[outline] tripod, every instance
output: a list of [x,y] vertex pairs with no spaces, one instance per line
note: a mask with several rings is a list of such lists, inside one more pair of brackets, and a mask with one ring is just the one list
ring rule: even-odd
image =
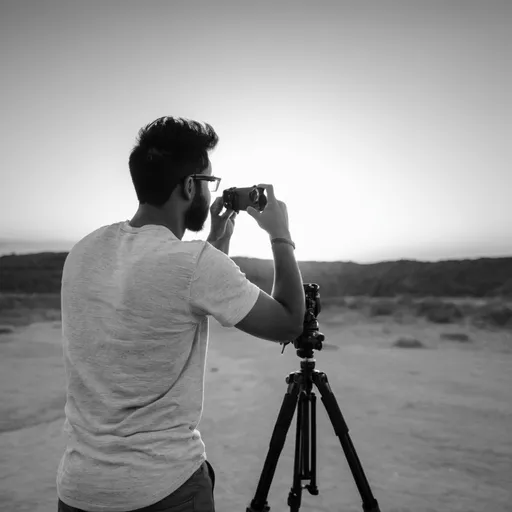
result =
[[[319,302],[312,308],[312,301],[308,302],[308,287],[315,287],[314,292],[318,291],[318,285],[304,285],[306,293],[306,308],[305,327],[302,334],[294,343],[298,356],[302,358],[299,371],[290,373],[285,380],[288,386],[272,435],[269,448],[254,498],[245,512],[269,512],[270,508],[267,503],[268,494],[281,452],[298,403],[293,482],[287,502],[291,512],[298,512],[301,504],[302,490],[307,489],[312,496],[320,494],[316,483],[316,396],[313,390],[313,384],[317,387],[335,432],[339,439],[362,500],[363,512],[380,512],[378,504],[372,493],[356,452],[348,433],[349,429],[345,422],[334,395],[329,385],[327,375],[315,369],[314,349],[321,350],[324,335],[318,332],[318,323],[315,316],[320,310]],[[302,486],[302,480],[311,480],[308,485]],[[319,300],[319,293],[315,296]]]

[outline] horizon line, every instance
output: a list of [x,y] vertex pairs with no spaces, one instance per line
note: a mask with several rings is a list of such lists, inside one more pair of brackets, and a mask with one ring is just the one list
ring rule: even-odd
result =
[[[307,263],[311,262],[316,263],[340,263],[362,265],[372,265],[385,263],[402,262],[431,263],[454,262],[486,260],[512,259],[512,254],[508,255],[494,256],[484,256],[457,258],[451,258],[432,260],[409,258],[385,259],[363,263],[358,262],[354,260],[316,260],[312,259],[304,260],[297,260],[297,262],[302,262]],[[0,252],[0,258],[7,256],[33,256],[43,254],[60,254],[65,253],[69,254],[70,251],[61,251],[49,250],[47,251],[40,251],[18,252],[14,251],[10,252]],[[270,258],[262,258],[250,256],[236,255],[230,255],[230,259],[240,258],[256,260],[273,262],[274,260]]]

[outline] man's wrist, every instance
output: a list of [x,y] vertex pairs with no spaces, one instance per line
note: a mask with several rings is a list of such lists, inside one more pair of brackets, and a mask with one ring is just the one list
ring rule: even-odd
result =
[[275,238],[283,238],[291,240],[291,235],[289,231],[286,232],[282,231],[284,232],[269,233],[269,239],[271,240]]
[[271,240],[271,244],[273,248],[277,245],[289,245],[293,247],[293,249],[296,249],[295,244],[290,238],[276,237]]

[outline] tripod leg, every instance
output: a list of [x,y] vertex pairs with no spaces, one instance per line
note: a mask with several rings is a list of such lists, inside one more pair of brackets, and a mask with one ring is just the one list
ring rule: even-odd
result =
[[310,396],[311,406],[311,462],[310,483],[307,487],[311,495],[318,495],[319,492],[316,483],[316,396],[314,392],[311,392]]
[[310,443],[309,445],[310,437],[310,415],[309,406],[310,408],[309,397],[304,391],[302,394],[302,412],[303,410],[301,426],[302,424],[302,433],[301,437],[302,443],[302,463],[301,472],[305,478],[309,478],[309,467]]
[[301,377],[300,372],[293,372],[287,378],[288,388],[286,393],[271,437],[269,449],[267,455],[256,491],[255,496],[246,510],[246,512],[267,512],[271,509],[267,504],[267,499],[271,483],[277,466],[278,460],[285,443],[287,433],[291,424],[295,410],[300,389],[300,383]]
[[313,374],[313,382],[318,388],[322,396],[322,400],[332,424],[336,434],[339,438],[354,479],[362,499],[364,512],[380,512],[379,505],[373,495],[366,477],[352,442],[348,434],[349,430],[340,410],[335,397],[328,383],[327,375],[322,372],[315,371]]
[[300,509],[302,490],[302,480],[304,473],[308,471],[308,464],[306,456],[308,448],[307,442],[308,436],[308,430],[306,426],[309,422],[308,407],[308,398],[305,392],[302,390],[299,395],[297,413],[296,440],[295,446],[294,467],[293,484],[289,494],[287,503],[290,508],[290,512],[296,512]]

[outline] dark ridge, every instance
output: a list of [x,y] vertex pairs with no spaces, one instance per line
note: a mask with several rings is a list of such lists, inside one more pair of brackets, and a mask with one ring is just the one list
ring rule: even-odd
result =
[[[314,282],[320,284],[320,292],[323,297],[356,296],[391,297],[400,296],[423,297],[512,297],[512,257],[501,257],[427,262],[406,260],[390,261],[368,264],[360,264],[352,262],[327,262],[303,261],[299,263],[304,282]],[[60,293],[62,270],[68,252],[44,252],[42,253],[0,256],[0,292],[9,293]],[[273,261],[242,257],[232,258],[250,280],[270,294],[273,282]]]

